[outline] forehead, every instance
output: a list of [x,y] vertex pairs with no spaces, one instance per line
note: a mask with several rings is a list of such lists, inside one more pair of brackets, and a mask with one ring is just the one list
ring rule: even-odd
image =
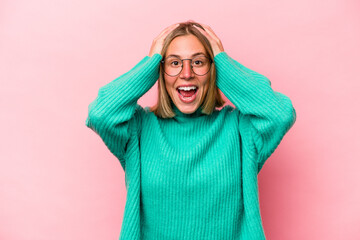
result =
[[182,58],[186,58],[191,57],[195,54],[202,53],[206,55],[206,51],[204,47],[200,41],[196,36],[192,35],[186,35],[184,36],[180,36],[173,39],[171,43],[170,43],[166,52],[166,57],[170,55],[177,55],[181,57]]

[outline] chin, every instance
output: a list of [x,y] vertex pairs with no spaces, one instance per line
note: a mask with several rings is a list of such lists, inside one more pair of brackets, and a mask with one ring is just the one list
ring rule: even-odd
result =
[[173,102],[180,111],[185,114],[191,114],[195,112],[200,107],[200,103],[199,99],[201,99],[201,92],[200,90],[200,94],[197,94],[196,98],[193,102],[189,103],[186,103],[182,101],[179,97],[178,92],[176,89],[173,93],[172,100]]
[[195,112],[198,108],[197,106],[190,106],[192,107],[188,106],[190,107],[185,106],[187,107],[181,106],[177,106],[178,109],[183,113],[187,114],[191,114]]

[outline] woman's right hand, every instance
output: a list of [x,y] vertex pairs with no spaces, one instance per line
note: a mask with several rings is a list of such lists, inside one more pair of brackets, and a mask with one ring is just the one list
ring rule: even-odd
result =
[[175,24],[171,25],[166,28],[153,40],[152,45],[150,50],[149,55],[151,58],[155,53],[161,54],[161,49],[162,51],[164,41],[167,35],[173,30],[180,25],[178,24]]

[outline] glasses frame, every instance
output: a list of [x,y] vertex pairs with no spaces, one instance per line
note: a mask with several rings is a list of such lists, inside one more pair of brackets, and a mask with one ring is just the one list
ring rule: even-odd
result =
[[159,62],[162,64],[163,68],[162,68],[164,73],[168,75],[169,76],[173,76],[171,77],[177,76],[182,72],[183,68],[183,61],[186,60],[190,60],[190,64],[192,72],[196,75],[199,76],[203,76],[207,74],[210,70],[211,68],[211,64],[213,63],[212,59],[206,56],[202,56],[208,59],[210,63],[210,66],[208,71],[204,74],[200,75],[194,72],[192,63],[193,59],[182,59],[178,58],[180,61],[181,59],[181,69],[178,74],[174,75],[169,75],[171,74],[166,73],[164,65],[165,64],[165,60],[170,57],[172,57],[173,56],[169,56],[169,57],[165,58]]

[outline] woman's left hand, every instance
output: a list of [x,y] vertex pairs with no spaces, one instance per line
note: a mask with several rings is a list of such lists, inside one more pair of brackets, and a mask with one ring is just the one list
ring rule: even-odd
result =
[[205,31],[202,29],[194,25],[202,34],[206,36],[210,43],[212,47],[214,56],[215,56],[219,53],[224,51],[224,49],[220,39],[218,38],[212,29],[208,26],[204,24],[201,24],[201,25],[205,30]]

